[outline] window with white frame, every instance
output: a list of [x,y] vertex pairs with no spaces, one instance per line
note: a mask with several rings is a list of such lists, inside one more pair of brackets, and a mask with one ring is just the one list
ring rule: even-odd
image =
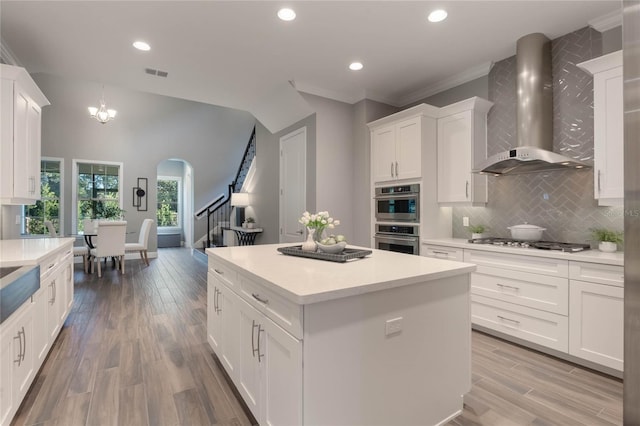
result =
[[173,176],[157,176],[157,221],[158,227],[171,228],[181,227],[181,188],[181,178]]
[[37,201],[34,205],[23,206],[22,211],[22,234],[29,235],[39,235],[48,234],[48,230],[44,224],[47,220],[52,222],[58,234],[62,232],[62,217],[63,159],[59,158],[51,158],[43,157],[41,161],[41,199]]
[[123,212],[122,207],[122,163],[110,162],[98,162],[74,159],[73,176],[73,200],[74,210],[72,218],[78,232],[83,232],[83,219],[116,219],[122,217]]

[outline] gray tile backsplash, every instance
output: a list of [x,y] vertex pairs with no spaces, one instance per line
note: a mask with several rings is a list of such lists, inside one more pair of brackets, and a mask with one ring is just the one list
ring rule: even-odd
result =
[[[526,222],[547,228],[542,237],[547,240],[578,242],[587,242],[590,238],[589,228],[602,227],[623,231],[623,207],[599,207],[593,197],[593,170],[560,171],[488,178],[489,201],[485,207],[453,207],[453,237],[470,238],[468,228],[462,226],[462,217],[467,216],[472,224],[486,224],[489,228],[488,235],[509,238],[508,226]],[[590,28],[584,28],[552,41],[552,65],[554,85],[553,101],[554,105],[554,151],[593,164],[593,88],[591,76],[577,68],[575,64],[602,55],[602,42],[600,33]],[[488,115],[488,128],[487,153],[491,155],[516,146],[516,56],[497,62],[489,72],[489,99],[495,103]]]

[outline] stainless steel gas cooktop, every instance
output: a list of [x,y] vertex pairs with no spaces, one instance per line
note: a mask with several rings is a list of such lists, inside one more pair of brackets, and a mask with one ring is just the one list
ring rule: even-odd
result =
[[577,252],[590,249],[590,245],[586,244],[548,241],[524,241],[506,238],[488,237],[486,238],[473,239],[467,240],[471,243],[476,244],[486,244],[498,246],[521,248],[531,248],[547,250],[553,250],[567,252]]

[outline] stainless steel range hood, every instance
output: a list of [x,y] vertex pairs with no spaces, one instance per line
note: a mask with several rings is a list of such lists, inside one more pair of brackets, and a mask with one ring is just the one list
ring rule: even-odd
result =
[[517,74],[517,147],[494,155],[477,165],[473,172],[498,175],[528,173],[553,170],[590,168],[590,166],[577,160],[553,152],[553,108],[551,62],[551,41],[540,32],[521,37],[517,42],[516,60]]

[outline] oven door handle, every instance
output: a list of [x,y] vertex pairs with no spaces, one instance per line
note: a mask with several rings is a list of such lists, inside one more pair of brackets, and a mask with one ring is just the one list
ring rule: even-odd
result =
[[415,192],[406,192],[402,193],[392,194],[386,194],[376,195],[373,200],[386,200],[405,199],[409,199],[417,197],[419,194]]
[[393,236],[393,237],[386,235],[380,234],[376,234],[375,236],[374,234],[374,239],[381,241],[392,243],[414,243],[414,244],[419,241],[419,237],[413,237],[409,236],[405,237],[401,236]]

